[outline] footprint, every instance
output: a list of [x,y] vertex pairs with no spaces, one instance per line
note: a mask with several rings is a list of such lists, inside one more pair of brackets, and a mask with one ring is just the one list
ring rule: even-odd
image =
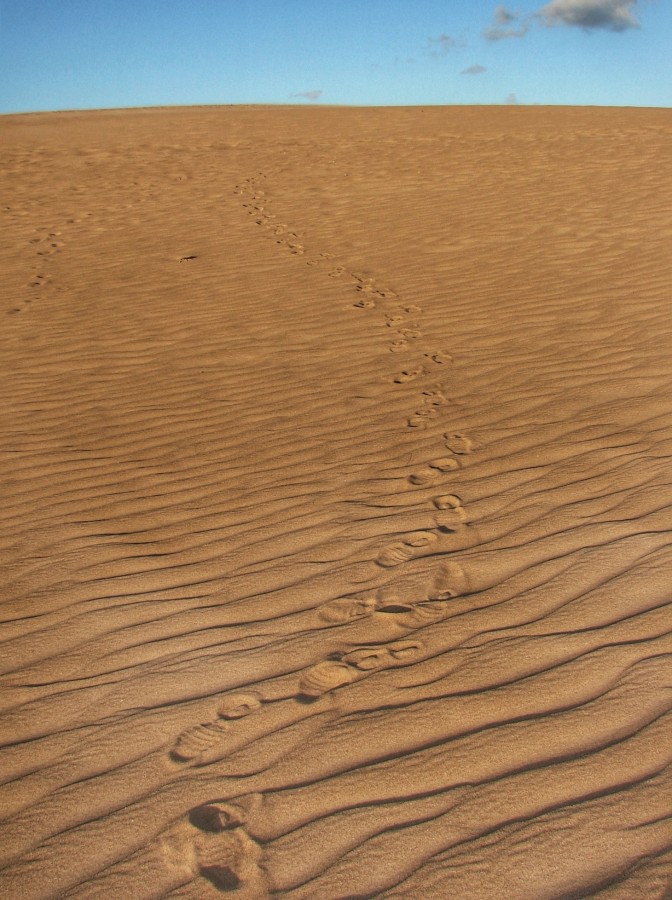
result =
[[334,267],[334,269],[329,273],[329,277],[334,277],[332,278],[340,277],[345,274],[345,267],[341,265]]
[[449,364],[453,362],[453,357],[449,354],[445,352],[441,351],[436,351],[436,352],[424,354],[436,364]]
[[227,720],[242,718],[255,711],[261,707],[261,696],[255,692],[241,692],[224,697],[218,708],[217,713],[220,718]]
[[394,378],[394,382],[400,384],[409,382],[425,374],[424,366],[420,365],[415,367],[404,369]]
[[405,601],[399,598],[393,587],[389,585],[379,589],[376,595],[376,611],[381,613],[390,614],[394,614],[407,613],[413,610],[415,604],[410,601]]
[[336,654],[337,658],[319,663],[308,670],[302,677],[300,683],[300,696],[309,699],[316,699],[326,693],[359,680],[370,673],[403,664],[416,655],[423,645],[417,641],[399,641],[388,645],[364,647]]
[[372,615],[376,608],[375,601],[373,598],[339,598],[324,605],[318,612],[319,618],[331,624],[341,624]]
[[391,342],[389,348],[391,352],[400,352],[404,351],[408,348],[408,344],[406,340],[401,339]]
[[461,433],[444,433],[444,445],[455,454],[462,455],[471,453],[473,448],[473,443],[470,438]]
[[410,588],[405,589],[403,580],[393,586],[389,586],[379,589],[376,596],[378,612],[391,614],[403,627],[415,629],[444,618],[448,611],[446,603],[469,591],[467,579],[463,570],[457,563],[450,562],[441,565],[428,585],[418,585],[417,581],[411,580]]
[[430,461],[428,465],[432,468],[444,473],[458,469],[459,465],[458,461],[450,457],[442,457]]
[[52,255],[59,251],[62,246],[64,246],[63,242],[57,241],[48,241],[46,249],[40,250],[37,253],[38,256],[44,257]]
[[228,803],[220,801],[214,801],[192,810],[189,816],[191,824],[203,831],[215,833],[236,828],[244,823],[245,817],[240,810]]
[[255,693],[250,692],[231,695],[223,700],[216,712],[220,720],[202,724],[186,730],[179,735],[170,753],[172,759],[179,762],[188,762],[196,765],[200,763],[211,748],[219,742],[230,727],[229,721],[233,719],[239,719],[258,709],[261,705],[261,698]]
[[415,472],[408,476],[408,480],[411,484],[419,486],[426,486],[435,483],[439,478],[437,471],[430,468],[424,468]]
[[414,340],[419,338],[422,336],[422,332],[416,329],[410,328],[403,328],[400,333],[404,336],[403,337],[409,340]]
[[55,232],[51,232],[46,235],[41,237],[39,236],[29,239],[29,243],[34,244],[49,242],[60,236],[63,234],[59,231]]
[[371,291],[375,290],[373,278],[357,273],[351,273],[353,278],[356,283],[356,290],[360,290]]
[[388,606],[380,612],[393,614],[400,625],[411,630],[416,630],[438,622],[445,618],[448,611],[445,600],[435,600],[425,599],[412,602],[396,601],[390,600]]
[[454,532],[459,530],[464,527],[467,519],[466,514],[463,508],[461,506],[454,508],[440,510],[434,517],[434,521],[437,528],[445,532]]
[[353,303],[353,306],[359,308],[372,308],[376,306],[375,300],[368,298],[363,298]]
[[372,285],[368,284],[359,284],[354,288],[358,293],[362,293],[370,297],[376,297],[381,300],[381,295]]
[[375,291],[381,298],[389,300],[398,300],[398,296],[394,290],[387,288],[380,288]]
[[328,660],[319,663],[307,670],[302,676],[299,683],[299,695],[311,699],[316,699],[326,693],[353,682],[357,676],[356,670],[345,663],[337,660]]
[[408,426],[414,428],[426,428],[430,421],[438,416],[438,411],[433,407],[419,411],[417,411],[407,419]]
[[431,580],[424,583],[413,576],[399,580],[393,585],[388,585],[379,589],[376,594],[377,612],[395,617],[395,621],[404,628],[415,630],[437,622],[445,618],[450,612],[448,602],[467,590],[465,577],[461,568],[455,562],[440,565]]
[[409,304],[402,307],[405,312],[411,314],[418,314],[422,312],[422,308],[414,304]]
[[189,814],[189,822],[200,830],[215,833],[233,829],[245,825],[252,811],[256,811],[262,802],[262,794],[250,794],[235,800],[214,800],[193,809]]
[[431,601],[439,601],[453,599],[469,592],[469,586],[467,577],[462,567],[459,564],[452,562],[442,564],[438,573],[428,600]]
[[416,531],[418,532],[413,532],[406,536],[404,543],[414,548],[428,546],[436,540],[436,536],[432,532],[424,531]]
[[422,648],[422,642],[409,640],[395,642],[384,646],[362,647],[346,653],[341,657],[342,661],[348,663],[361,671],[372,672],[400,665],[416,656]]
[[267,890],[264,884],[260,866],[261,852],[260,846],[248,836],[241,827],[232,831],[225,831],[217,834],[203,833],[199,834],[196,841],[196,857],[200,874],[221,891],[233,891],[243,886],[247,888],[246,895],[262,898],[268,896]]
[[435,507],[439,510],[458,509],[462,509],[461,499],[457,496],[452,494],[439,495],[441,496],[434,497],[432,501]]
[[179,762],[190,762],[197,764],[214,743],[220,740],[227,726],[225,722],[211,722],[194,727],[181,733],[170,753],[171,758]]
[[[401,615],[412,616],[412,622],[416,621],[420,603],[439,602],[428,600],[434,591],[431,586],[419,600],[415,598],[409,599],[401,598],[396,584],[387,584],[365,597],[344,597],[327,605],[320,610],[318,614],[322,619],[331,622],[350,622],[364,616],[370,616],[376,613],[380,613],[397,617]],[[434,620],[438,617],[434,609],[425,611],[422,607],[420,618],[423,624],[429,619]]]
[[386,327],[394,327],[398,326],[402,324],[406,321],[404,316],[396,315],[387,315],[386,318]]
[[387,568],[394,567],[410,560],[416,555],[417,548],[426,547],[437,540],[437,536],[430,532],[416,532],[409,535],[402,541],[399,541],[389,545],[382,550],[376,558],[376,562],[381,566]]
[[387,568],[396,566],[404,563],[410,560],[413,556],[413,548],[402,542],[398,542],[387,547],[377,556],[376,561],[379,565]]
[[427,390],[423,391],[423,403],[429,406],[440,406],[449,404],[449,400],[441,390],[436,389],[434,390]]
[[179,262],[191,261],[198,258],[197,257],[196,255],[187,255],[189,256],[180,257]]

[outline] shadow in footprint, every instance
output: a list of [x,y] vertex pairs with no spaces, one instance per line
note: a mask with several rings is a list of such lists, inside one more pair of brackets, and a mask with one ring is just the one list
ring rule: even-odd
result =
[[202,831],[214,833],[235,829],[245,824],[251,811],[255,810],[262,802],[262,794],[250,794],[233,800],[226,800],[214,799],[191,810],[188,815],[189,820],[192,825]]

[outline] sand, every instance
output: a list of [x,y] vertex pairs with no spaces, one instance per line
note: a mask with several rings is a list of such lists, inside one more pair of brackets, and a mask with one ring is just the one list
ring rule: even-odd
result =
[[0,892],[6,898],[404,898],[669,898],[672,882],[672,565],[671,114],[666,110],[520,107],[395,109],[221,107],[2,116],[0,357],[2,390]]

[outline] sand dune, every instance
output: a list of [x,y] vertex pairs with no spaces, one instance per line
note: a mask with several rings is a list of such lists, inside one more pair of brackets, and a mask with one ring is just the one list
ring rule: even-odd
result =
[[672,896],[672,523],[671,116],[664,110],[536,108],[322,109],[233,107],[23,115],[2,117],[2,498],[0,893],[5,897],[260,898],[660,898]]

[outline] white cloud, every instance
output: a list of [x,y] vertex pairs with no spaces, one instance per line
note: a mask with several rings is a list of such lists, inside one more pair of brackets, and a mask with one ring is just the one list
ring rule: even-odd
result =
[[289,96],[296,98],[302,98],[314,101],[318,100],[321,96],[323,92],[322,90],[311,90],[303,92],[294,93]]
[[506,102],[507,105],[517,105],[518,101],[516,96],[515,93],[511,93],[507,95]]
[[547,27],[560,26],[568,26],[579,27],[585,30],[602,29],[619,32],[632,28],[638,28],[639,24],[634,13],[639,0],[550,0],[536,12],[524,18],[509,10],[503,5],[496,5],[493,16],[494,24],[484,29],[483,36],[486,40],[495,41],[511,38],[521,38],[526,35],[532,23],[536,21]]
[[438,50],[432,51],[434,56],[443,55],[456,48],[460,48],[465,46],[464,42],[456,39],[444,33],[435,38],[429,38],[429,42],[438,46]]
[[495,10],[494,14],[495,22],[499,25],[504,26],[516,20],[517,16],[507,10],[505,6],[501,5],[498,5]]
[[579,27],[586,29],[605,29],[613,31],[623,31],[630,28],[636,28],[640,26],[632,11],[638,0],[552,0],[539,10],[538,16],[545,26],[565,25]]
[[521,21],[518,15],[507,10],[502,4],[495,8],[494,17],[495,24],[483,30],[483,36],[490,41],[496,41],[509,38],[524,37],[529,28],[530,22],[530,16]]

